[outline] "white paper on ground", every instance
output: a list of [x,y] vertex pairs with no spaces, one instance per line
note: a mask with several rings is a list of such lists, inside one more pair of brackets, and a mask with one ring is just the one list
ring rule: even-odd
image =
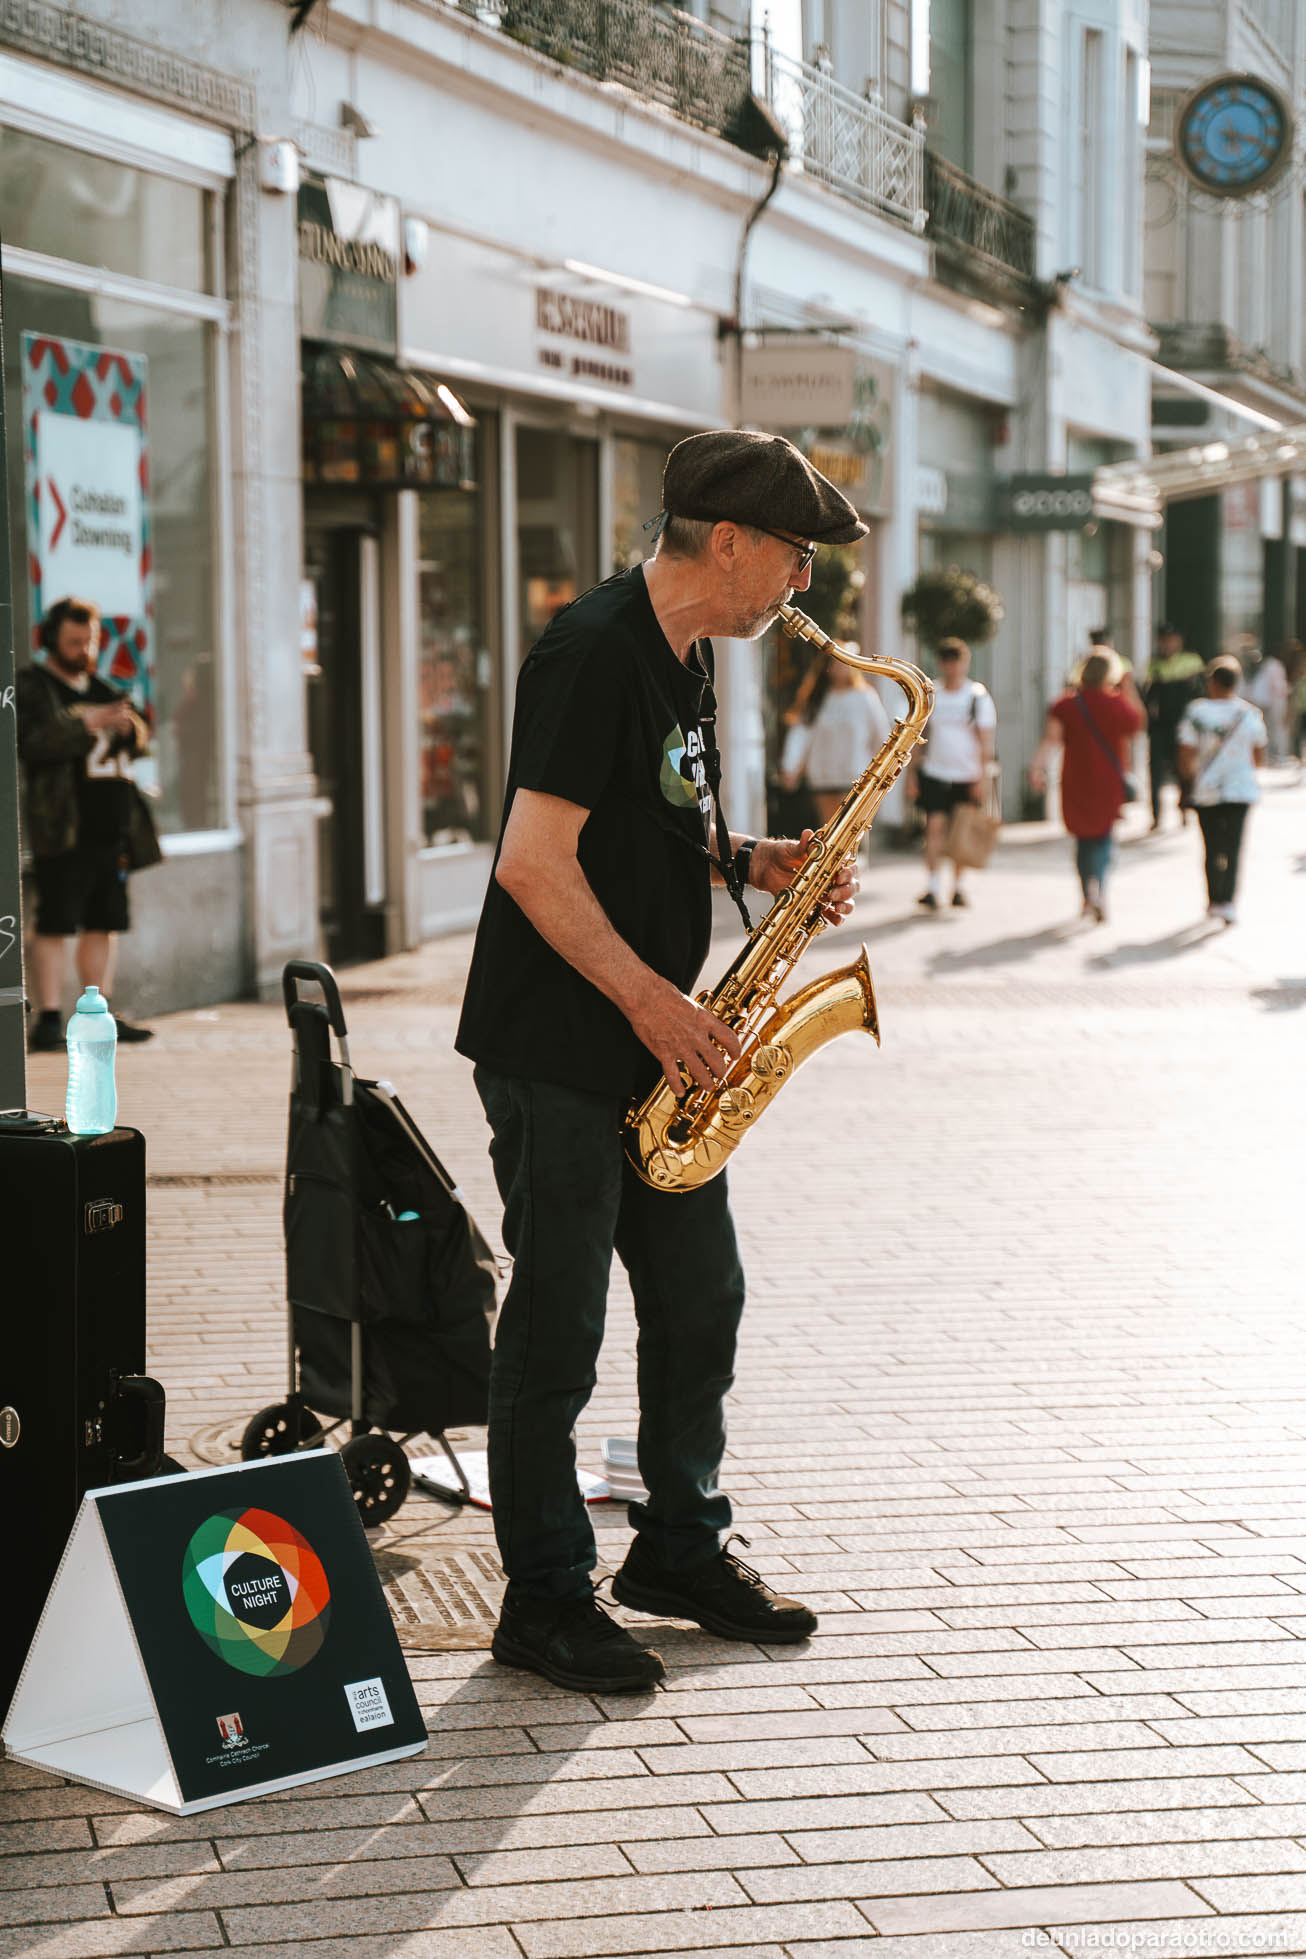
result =
[[[411,1459],[412,1474],[418,1484],[433,1494],[464,1500],[447,1457],[441,1454]],[[486,1451],[456,1451],[455,1456],[468,1482],[470,1503],[487,1510],[491,1508]],[[577,1484],[587,1504],[607,1500],[613,1495],[607,1480],[577,1468]]]

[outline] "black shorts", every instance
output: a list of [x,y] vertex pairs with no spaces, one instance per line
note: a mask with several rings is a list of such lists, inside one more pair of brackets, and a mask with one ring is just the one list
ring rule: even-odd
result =
[[129,930],[128,874],[125,854],[117,849],[78,849],[35,861],[33,872],[36,895],[35,932],[42,936],[75,936],[80,930],[115,933]]
[[970,801],[975,787],[973,783],[955,782],[932,776],[922,769],[918,776],[918,800],[921,811],[927,816],[936,814],[947,815],[960,804]]

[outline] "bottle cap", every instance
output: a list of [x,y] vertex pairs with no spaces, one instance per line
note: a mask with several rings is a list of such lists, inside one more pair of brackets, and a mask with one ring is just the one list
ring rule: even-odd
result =
[[107,1001],[101,994],[97,985],[88,985],[77,1003],[75,1011],[87,1014],[107,1014],[109,1010]]

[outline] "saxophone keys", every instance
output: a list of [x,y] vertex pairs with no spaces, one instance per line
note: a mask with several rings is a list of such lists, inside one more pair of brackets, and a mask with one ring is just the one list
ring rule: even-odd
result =
[[753,1074],[764,1082],[780,1082],[792,1069],[792,1056],[789,1050],[780,1043],[762,1043],[751,1057],[750,1065]]
[[755,1098],[748,1088],[730,1088],[721,1092],[718,1102],[718,1112],[721,1119],[730,1126],[742,1126],[751,1121],[755,1113]]

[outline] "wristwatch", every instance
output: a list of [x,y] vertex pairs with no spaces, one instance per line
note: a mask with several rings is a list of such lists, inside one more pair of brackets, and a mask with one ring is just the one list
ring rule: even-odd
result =
[[752,857],[758,841],[756,838],[747,838],[735,851],[732,862],[733,869],[741,890],[748,886]]

